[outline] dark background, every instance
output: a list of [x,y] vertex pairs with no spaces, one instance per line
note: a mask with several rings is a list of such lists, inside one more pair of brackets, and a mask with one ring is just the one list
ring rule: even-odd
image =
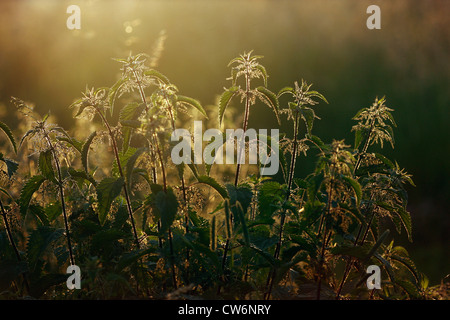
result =
[[[229,75],[228,62],[239,54],[253,49],[255,54],[265,55],[262,62],[269,74],[269,88],[276,91],[303,78],[328,99],[330,105],[320,104],[315,111],[322,118],[315,123],[314,132],[326,142],[336,139],[345,139],[348,144],[353,144],[353,136],[350,130],[355,123],[351,119],[359,109],[370,106],[376,97],[387,96],[387,106],[395,109],[394,115],[398,126],[395,130],[395,150],[386,144],[383,151],[411,174],[417,186],[409,188],[409,207],[413,221],[413,244],[408,243],[403,234],[397,244],[407,247],[418,268],[430,278],[430,285],[438,284],[450,271],[449,241],[450,221],[449,202],[450,188],[449,97],[450,0],[413,1],[358,1],[354,0],[274,1],[216,1],[212,0],[156,1],[6,1],[0,1],[0,119],[12,127],[16,134],[14,108],[9,101],[12,95],[33,103],[42,114],[50,110],[62,126],[70,129],[74,122],[69,106],[87,87],[111,86],[118,77],[119,64],[111,59],[141,52],[151,53],[160,32],[164,30],[167,36],[158,68],[177,85],[181,93],[199,99],[203,105],[212,105],[229,81],[225,80]],[[273,128],[277,125],[269,108],[261,107],[251,117],[249,126],[255,128]],[[81,30],[75,31],[66,29],[67,8],[72,3],[81,7]],[[381,30],[366,29],[367,7],[373,3],[381,7]],[[313,164],[303,164],[300,157],[298,164],[299,175],[308,172]],[[282,124],[289,133],[289,125],[285,120]]]

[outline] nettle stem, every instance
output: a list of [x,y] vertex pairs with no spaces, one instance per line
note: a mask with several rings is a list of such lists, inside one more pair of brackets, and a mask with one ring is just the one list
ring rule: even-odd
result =
[[244,158],[245,156],[245,132],[247,131],[249,115],[250,111],[250,96],[249,98],[250,92],[250,77],[248,67],[247,68],[245,76],[246,82],[246,87],[245,96],[246,94],[245,103],[245,111],[243,123],[243,127],[244,135],[243,133],[240,143],[239,141],[238,151],[237,164],[235,177],[235,181],[234,185],[237,186],[238,184],[241,165],[241,161],[243,150],[244,152]]
[[[375,119],[372,119],[368,135],[361,152],[358,157],[357,161],[354,168],[353,174],[355,175],[361,164],[362,159],[363,155],[367,152],[370,142],[371,135],[373,131],[375,124]],[[347,261],[343,276],[336,295],[337,301],[340,297],[341,292],[354,263],[354,259],[350,257]],[[372,222],[375,214],[374,211],[371,216],[370,220],[366,229],[362,240],[361,245],[365,244],[364,243]],[[356,237],[354,242],[354,246],[358,245],[359,238],[363,229],[363,225],[361,225],[359,229]],[[369,202],[369,208],[366,210],[369,211],[371,207],[372,195]]]
[[[189,234],[189,219],[188,204],[185,185],[184,172],[183,172],[180,177],[183,201],[184,209],[183,208],[184,214],[185,230],[185,234]],[[172,127],[172,130],[175,131],[176,129],[175,121],[175,117],[172,110],[171,105],[167,96],[165,95],[164,97],[166,101],[168,109]],[[189,248],[186,248],[186,281],[189,282],[189,270],[190,252]]]
[[[298,136],[298,129],[299,123],[298,110],[295,114],[294,125],[294,137],[292,145],[293,150],[290,165],[288,183],[288,187],[286,195],[283,206],[288,202],[291,194],[291,190],[295,171],[295,166],[297,154],[298,144],[297,138]],[[284,227],[286,216],[286,209],[283,209],[281,214],[280,227],[277,245],[275,251],[274,255],[274,259],[277,260],[279,256],[281,250],[283,234]],[[272,269],[269,273],[268,278],[266,284],[266,288],[268,287],[264,296],[265,301],[270,298],[273,285],[276,275],[276,270]]]
[[[97,113],[99,114],[103,121],[103,122],[107,128],[110,137],[112,142],[113,150],[117,164],[119,173],[122,178],[125,179],[120,159],[117,145],[115,137],[109,124],[107,120],[100,110],[96,108]],[[132,207],[127,186],[126,181],[124,180],[123,188],[127,206],[128,211],[136,244],[138,249],[140,249],[140,245],[135,224],[135,220],[134,220]]]
[[321,252],[319,260],[319,277],[317,289],[317,300],[320,300],[321,292],[322,274],[326,247],[330,238],[331,238],[332,230],[328,233],[326,222],[326,217],[330,214],[332,202],[332,194],[334,187],[334,178],[333,180],[334,173],[333,171],[334,167],[333,162],[330,166],[330,183],[328,193],[327,205],[324,213],[322,216],[319,226],[318,233],[318,237],[320,234],[323,226],[323,236]]
[[43,129],[44,136],[52,153],[55,163],[58,175],[58,180],[57,182],[59,190],[61,202],[62,210],[64,221],[67,241],[71,265],[75,265],[74,257],[72,249],[71,241],[70,232],[66,210],[65,200],[64,195],[63,183],[60,165],[59,160],[54,147],[49,136],[47,130]]

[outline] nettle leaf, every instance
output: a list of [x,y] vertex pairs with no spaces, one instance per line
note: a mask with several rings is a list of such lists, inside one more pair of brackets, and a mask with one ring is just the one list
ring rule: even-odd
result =
[[79,152],[81,153],[82,151],[83,142],[79,141],[76,139],[71,137],[61,136],[57,136],[56,139],[62,141],[69,143],[72,146]]
[[169,85],[170,83],[170,81],[165,75],[154,69],[152,69],[145,71],[143,74],[151,78],[155,79],[160,82],[164,84]]
[[291,87],[287,86],[283,88],[278,92],[277,96],[278,98],[282,95],[287,93],[294,94],[295,90]]
[[55,174],[52,163],[52,155],[53,157],[51,150],[47,150],[40,153],[38,161],[38,166],[41,173],[46,179],[50,180],[54,180],[55,176]]
[[88,153],[90,149],[92,142],[96,135],[96,131],[95,131],[91,133],[82,146],[81,151],[81,158],[82,164],[86,173],[88,173]]
[[313,109],[310,109],[312,108],[302,106],[300,109],[301,116],[306,125],[308,135],[310,135],[313,127],[315,117],[316,119],[317,117]]
[[279,125],[280,124],[281,124],[279,116],[279,102],[276,95],[271,91],[265,87],[261,86],[256,88],[256,90],[259,94],[258,93],[258,98],[264,103],[271,108],[272,108],[276,116]]
[[394,213],[397,214],[401,221],[407,233],[409,242],[412,242],[412,220],[409,212],[401,207],[400,207],[395,210]]
[[178,103],[182,103],[182,104],[194,107],[196,109],[203,115],[207,118],[208,118],[206,112],[198,100],[188,97],[180,95],[179,96],[178,94],[176,98]]
[[36,175],[27,180],[22,188],[21,193],[19,199],[20,210],[22,217],[25,217],[29,204],[34,193],[38,190],[41,185],[46,179],[43,175]]
[[145,109],[145,104],[141,103],[133,102],[124,106],[121,110],[119,114],[119,121],[126,120],[137,120]]
[[0,161],[2,161],[6,164],[7,168],[7,173],[9,178],[11,178],[13,174],[17,171],[19,164],[13,160],[4,158],[2,153],[0,153]]
[[360,202],[362,198],[362,189],[360,184],[354,179],[348,176],[342,175],[341,176],[341,177],[353,190],[355,194],[356,203],[359,207]]
[[[136,151],[138,149],[131,147],[129,147],[126,152],[123,153],[119,153],[119,159],[122,169],[126,168],[127,164],[127,163]],[[116,159],[115,159],[112,165],[112,174],[116,176],[120,175],[119,174],[119,170],[118,165]]]
[[259,70],[263,76],[264,82],[264,86],[267,87],[267,82],[268,74],[264,66],[259,64],[258,64],[254,67]]
[[38,131],[36,129],[33,129],[29,130],[23,135],[19,144],[19,149],[27,137],[31,137],[35,135],[34,134]]
[[403,289],[405,290],[405,291],[408,295],[410,299],[418,299],[420,296],[419,290],[416,285],[407,280],[402,280],[398,279],[394,282],[398,285]]
[[106,177],[96,186],[98,205],[99,222],[103,225],[106,220],[108,214],[112,203],[117,196],[121,193],[122,188],[124,184],[124,180],[122,177],[116,178],[110,177]]
[[108,102],[110,107],[110,111],[111,115],[113,114],[114,106],[114,104],[119,92],[120,92],[120,88],[124,85],[125,85],[128,80],[128,78],[126,77],[122,77],[109,89],[108,94]]
[[53,203],[49,203],[44,209],[47,219],[51,222],[58,218],[62,213],[62,207],[60,203],[61,202],[51,202]]
[[232,86],[224,91],[221,96],[219,100],[219,124],[221,124],[222,123],[224,114],[226,109],[230,103],[233,97],[239,92],[240,88],[236,86]]
[[135,151],[130,157],[126,163],[125,170],[126,180],[129,187],[131,190],[131,186],[132,174],[137,160],[141,154],[149,150],[146,148],[140,148],[136,150]]
[[[237,214],[237,202],[242,208],[243,215],[247,212],[247,210],[250,205],[253,195],[251,188],[247,185],[243,185],[235,186],[232,184],[227,184],[226,187],[228,191],[228,194],[230,198],[230,208],[234,216]],[[239,221],[238,219],[234,221]]]
[[228,198],[229,197],[228,194],[227,189],[219,183],[213,178],[209,176],[202,175],[197,177],[198,182],[201,183],[206,184],[210,186],[216,190],[222,197],[224,199]]
[[60,228],[57,229],[49,226],[40,226],[33,230],[28,239],[26,251],[27,259],[30,269],[31,273],[40,272],[37,269],[39,260],[43,258],[43,254],[46,252],[50,245],[62,237],[64,233],[64,229]]
[[15,139],[13,134],[10,128],[4,123],[0,121],[0,129],[4,131],[4,132],[7,136],[10,142],[14,149],[14,152],[17,153],[17,147]]
[[79,183],[79,184],[83,182],[83,180],[86,180],[93,184],[95,187],[97,184],[96,180],[92,177],[92,175],[83,170],[75,170],[74,168],[70,167],[69,166],[68,171],[69,175]]
[[30,204],[28,210],[30,215],[34,216],[37,220],[39,225],[49,225],[49,221],[44,208],[42,206],[38,205]]
[[277,182],[273,181],[264,182],[260,187],[258,191],[258,210],[261,217],[272,217],[273,213],[279,209],[280,203],[285,192],[284,191],[281,184]]
[[178,208],[178,201],[176,196],[174,193],[172,188],[167,188],[167,191],[161,190],[161,186],[157,185],[152,185],[152,194],[150,195],[148,200],[153,210],[156,219],[161,219],[161,225],[160,234],[164,234],[170,227],[175,219]]

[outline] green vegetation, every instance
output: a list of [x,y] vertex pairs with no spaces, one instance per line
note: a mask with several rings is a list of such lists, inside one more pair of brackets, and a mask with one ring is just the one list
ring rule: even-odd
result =
[[[195,99],[179,94],[178,88],[162,73],[146,65],[147,55],[140,54],[116,61],[122,65],[122,76],[109,87],[87,89],[71,106],[78,121],[90,120],[95,128],[81,141],[61,127],[50,122],[50,113],[41,118],[29,104],[17,98],[12,98],[24,125],[30,125],[18,144],[7,124],[0,125],[18,158],[18,162],[0,154],[0,160],[4,163],[0,202],[3,221],[0,239],[1,298],[15,299],[27,296],[44,299],[177,299],[427,299],[442,298],[435,288],[429,288],[427,277],[418,270],[405,248],[396,245],[388,226],[406,234],[412,242],[412,222],[407,207],[406,184],[414,185],[410,175],[394,161],[370,149],[374,145],[394,144],[394,118],[385,98],[375,99],[372,105],[357,111],[352,129],[355,139],[352,147],[342,140],[323,141],[313,133],[319,119],[316,104],[327,101],[324,95],[311,89],[312,85],[302,80],[279,90],[270,89],[268,71],[250,51],[230,61],[232,85],[221,96],[214,111],[204,107]],[[279,121],[284,114],[291,123],[292,132],[286,133],[280,141],[280,175],[275,177],[259,176],[258,165],[237,165],[231,182],[227,180],[229,166],[185,164],[174,165],[169,157],[174,144],[169,137],[177,127],[189,127],[188,115],[226,124],[227,113],[238,96],[244,105],[243,129],[247,129],[250,112],[264,104],[271,107]],[[70,264],[79,265],[82,275],[81,290],[67,290],[65,271]],[[366,267],[375,264],[382,268],[382,290],[368,290]],[[295,167],[307,162],[314,164],[314,170],[302,178],[295,174]]]

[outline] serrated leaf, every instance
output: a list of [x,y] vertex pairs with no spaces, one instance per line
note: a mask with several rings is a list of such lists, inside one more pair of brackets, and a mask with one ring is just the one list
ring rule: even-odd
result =
[[64,229],[59,228],[57,229],[52,227],[46,226],[39,226],[31,232],[27,242],[27,246],[26,250],[27,260],[29,267],[32,274],[41,272],[36,268],[39,266],[38,261],[43,258],[43,255],[47,250],[52,243],[56,241],[62,237],[64,233]]
[[111,115],[113,115],[114,107],[115,100],[117,96],[119,89],[129,80],[126,78],[122,77],[109,89],[108,94],[108,102],[110,107],[110,111]]
[[90,149],[92,142],[96,135],[96,131],[95,131],[91,133],[82,146],[81,151],[81,159],[83,167],[86,173],[88,173],[89,172],[88,167],[88,153]]
[[175,219],[178,208],[178,201],[176,196],[173,191],[173,189],[169,187],[166,192],[157,188],[152,188],[152,193],[149,197],[149,201],[152,207],[156,218],[161,220],[161,227],[159,231],[163,235],[170,227]]
[[9,159],[4,158],[2,153],[0,153],[0,161],[2,161],[6,164],[7,168],[7,173],[9,178],[11,178],[17,170],[19,165],[16,161]]
[[219,125],[223,124],[222,123],[224,114],[226,109],[230,103],[232,99],[237,93],[239,91],[239,87],[235,86],[234,86],[225,90],[222,94],[219,100]]
[[98,205],[99,222],[103,225],[106,220],[108,214],[112,203],[116,197],[120,194],[124,184],[124,180],[122,177],[116,178],[110,177],[106,177],[96,186]]
[[[252,189],[247,185],[240,185],[236,186],[233,184],[226,184],[226,188],[230,199],[230,208],[234,215],[236,215],[238,210],[237,206],[239,202],[240,207],[241,206],[243,214],[245,215],[249,207],[252,200],[253,194]],[[240,222],[237,218],[234,222]]]
[[46,226],[44,225],[49,225],[49,221],[44,208],[42,207],[43,206],[30,204],[28,210],[29,214],[37,218],[38,222],[40,222],[41,225]]
[[271,91],[265,87],[261,86],[256,88],[257,92],[259,92],[258,96],[262,102],[269,106],[271,108],[272,108],[276,116],[279,125],[281,122],[280,123],[279,112],[279,102],[276,95]]
[[39,156],[38,162],[38,166],[41,173],[45,178],[49,180],[53,180],[55,178],[55,174],[52,163],[52,158],[53,156],[51,150],[45,150],[47,151],[42,151]]
[[275,181],[269,181],[264,183],[259,187],[257,199],[258,199],[258,207],[259,215],[264,218],[265,217],[270,217],[271,219],[273,213],[279,209],[280,203],[284,194],[281,184]]
[[348,176],[342,175],[341,176],[341,177],[353,190],[355,194],[356,203],[359,207],[360,202],[362,198],[362,190],[361,186],[358,182],[358,181]]
[[19,144],[19,148],[20,148],[25,139],[30,136],[32,137],[36,132],[36,130],[34,129],[30,129],[32,130],[29,130],[23,135]]
[[179,103],[186,104],[195,108],[196,109],[203,115],[207,118],[209,118],[208,117],[205,110],[203,108],[199,101],[195,99],[188,97],[180,95],[177,95],[177,102]]
[[60,203],[58,202],[51,202],[53,203],[49,203],[44,209],[46,215],[48,220],[51,222],[58,218],[62,213],[62,207]]
[[131,189],[131,185],[132,175],[134,168],[136,162],[139,157],[143,152],[149,150],[146,148],[140,148],[136,150],[135,151],[132,156],[130,156],[126,163],[125,170],[125,174],[127,183],[129,187],[129,189]]
[[145,71],[143,74],[151,78],[155,79],[164,84],[169,85],[170,83],[170,81],[165,75],[154,69],[152,69]]
[[224,199],[228,198],[228,193],[224,186],[223,186],[219,183],[213,178],[209,176],[201,175],[197,177],[197,181],[200,183],[202,183],[210,186],[218,192],[222,197]]
[[288,86],[283,88],[278,92],[277,97],[279,97],[284,94],[286,93],[290,93],[292,94],[294,93],[294,89],[291,87]]
[[240,223],[241,229],[242,227],[242,232],[244,239],[245,244],[248,246],[250,245],[249,231],[248,230],[246,221],[244,208],[242,206],[238,201],[236,204],[236,209],[235,211],[237,219]]
[[375,157],[379,160],[383,162],[383,164],[384,164],[391,169],[393,169],[395,166],[388,158],[383,155],[379,153],[374,153]]
[[402,280],[398,279],[394,282],[398,285],[405,290],[405,291],[408,295],[410,299],[416,299],[420,297],[420,294],[418,289],[414,284],[407,280]]
[[38,190],[41,185],[46,179],[44,176],[40,175],[36,175],[27,180],[22,188],[19,200],[20,210],[22,217],[25,217],[29,204],[34,193]]
[[398,208],[398,209],[393,212],[396,214],[397,214],[401,221],[407,233],[409,242],[412,242],[412,220],[409,212],[405,210],[401,207]]
[[64,141],[68,143],[74,147],[77,151],[81,153],[82,148],[83,144],[83,142],[79,141],[74,138],[62,136],[57,136],[56,139],[62,141]]
[[258,63],[255,67],[262,73],[264,81],[264,86],[267,87],[267,81],[268,75],[266,70],[264,66],[259,64]]
[[96,180],[92,177],[92,175],[83,170],[75,170],[74,168],[70,167],[68,169],[69,175],[73,178],[78,181],[81,179],[91,182],[95,187],[97,184]]
[[413,261],[408,257],[401,256],[396,254],[392,254],[394,255],[391,255],[391,259],[396,261],[404,265],[411,273],[414,277],[417,283],[421,282],[420,281],[420,275]]
[[312,135],[311,134],[313,128],[314,120],[316,118],[314,110],[308,107],[302,106],[300,109],[301,117],[305,123],[308,135]]
[[2,129],[7,136],[10,142],[14,149],[14,152],[17,153],[17,147],[15,139],[13,134],[10,128],[4,123],[0,121],[0,129]]
[[124,106],[121,110],[119,114],[119,121],[126,120],[137,120],[145,109],[145,105],[142,103],[133,102]]

